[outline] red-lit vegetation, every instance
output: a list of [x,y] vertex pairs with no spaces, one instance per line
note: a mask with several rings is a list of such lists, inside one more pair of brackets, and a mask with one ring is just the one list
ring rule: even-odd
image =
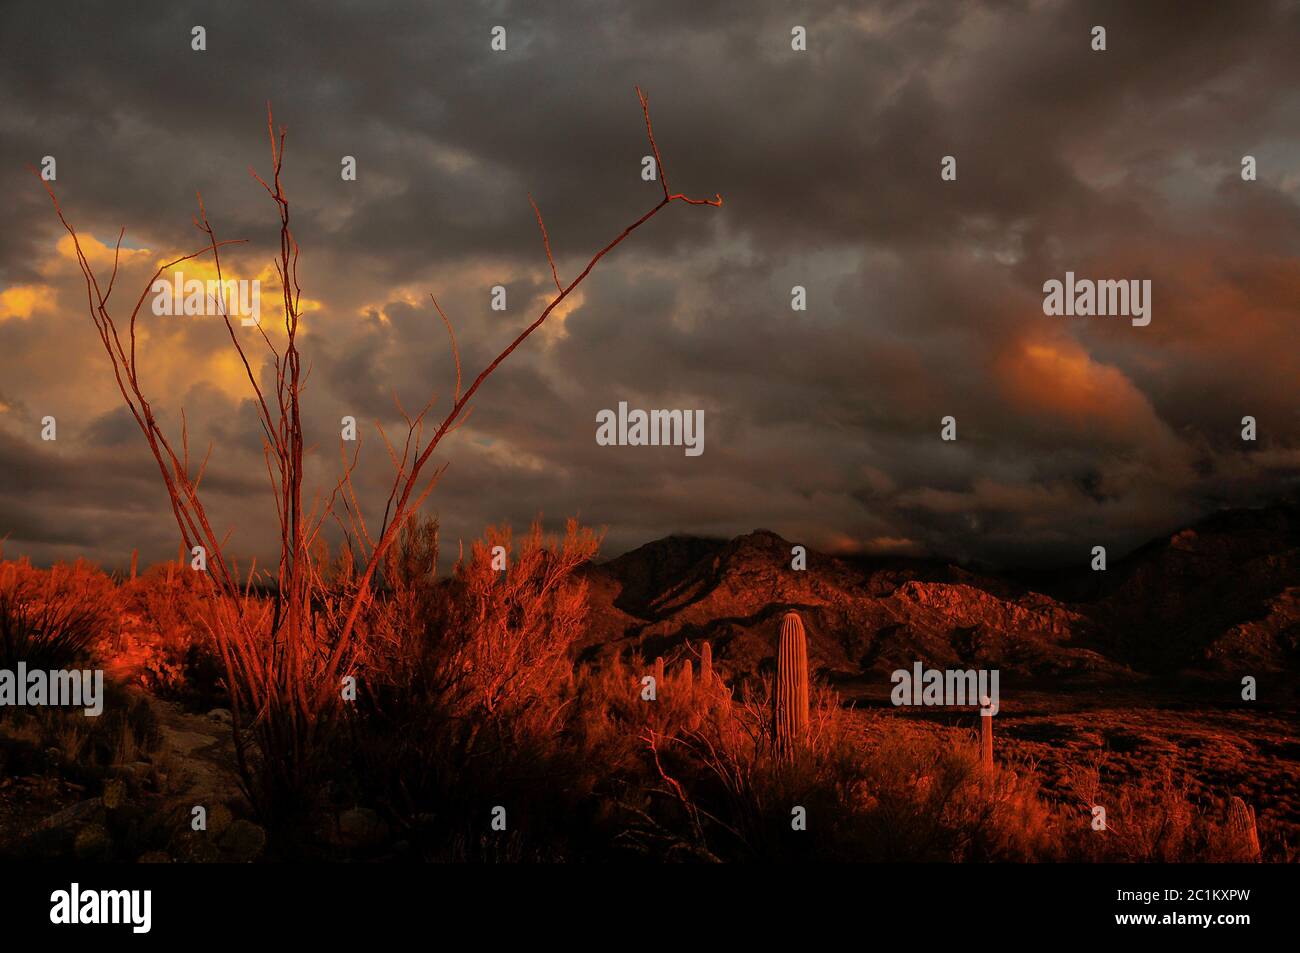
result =
[[[737,676],[697,645],[669,659],[654,702],[642,695],[653,661],[630,656],[589,664],[575,662],[573,648],[586,623],[587,587],[575,571],[594,555],[598,538],[572,522],[562,536],[547,538],[536,525],[522,539],[492,529],[444,579],[436,576],[437,527],[418,521],[407,526],[381,572],[381,585],[359,621],[369,651],[356,659],[357,701],[346,708],[295,815],[269,820],[254,813],[232,784],[217,794],[211,773],[237,774],[234,753],[185,749],[206,719],[213,735],[230,731],[225,723],[181,713],[189,706],[224,705],[221,685],[187,686],[211,669],[190,629],[166,613],[191,599],[181,574],[160,566],[117,584],[84,564],[41,571],[18,562],[0,565],[7,590],[64,592],[78,611],[111,612],[123,628],[103,627],[73,662],[106,664],[116,680],[102,720],[50,709],[12,710],[0,723],[0,750],[7,776],[24,779],[0,790],[0,850],[11,857],[71,853],[89,858],[198,860],[307,857],[327,859],[519,860],[648,858],[701,860],[1223,860],[1255,857],[1251,835],[1236,822],[1230,789],[1214,800],[1198,796],[1176,767],[1138,780],[1120,780],[1101,757],[1080,763],[1063,789],[1049,789],[1034,762],[1000,753],[992,773],[981,767],[977,731],[918,724],[893,711],[853,711],[832,689],[812,687],[808,729],[783,758],[771,677]],[[1264,860],[1294,860],[1285,832],[1261,822],[1257,834]],[[197,798],[214,810],[221,829],[206,841],[189,830],[187,808]],[[1092,830],[1090,806],[1108,807],[1108,831]],[[508,547],[509,569],[491,569],[491,546]],[[505,807],[507,830],[490,829],[491,810]],[[806,810],[807,831],[791,830],[794,806]],[[179,659],[164,681],[156,671],[158,658]],[[272,596],[248,596],[269,607]]]

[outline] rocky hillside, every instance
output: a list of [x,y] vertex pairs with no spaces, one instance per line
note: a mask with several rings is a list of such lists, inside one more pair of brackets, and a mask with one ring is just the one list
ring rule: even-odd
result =
[[1200,669],[1254,672],[1297,668],[1300,635],[1300,507],[1288,504],[1263,509],[1226,511],[1146,546],[1097,574],[1084,565],[1076,572],[1034,575],[981,573],[940,561],[840,558],[809,551],[806,570],[791,569],[792,543],[763,529],[730,541],[669,536],[585,571],[591,588],[592,617],[583,647],[589,656],[618,651],[685,657],[700,640],[710,639],[717,657],[735,672],[761,671],[771,666],[778,618],[790,608],[802,612],[809,633],[811,658],[823,675],[847,678],[911,665],[916,659],[937,667],[996,666],[1008,672],[1056,678],[1099,679]]

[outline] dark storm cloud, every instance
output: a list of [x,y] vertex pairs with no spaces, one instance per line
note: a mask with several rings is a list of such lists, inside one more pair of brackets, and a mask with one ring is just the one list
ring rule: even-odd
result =
[[[284,174],[303,255],[311,481],[326,493],[337,471],[339,419],[355,415],[364,431],[359,482],[380,517],[388,462],[374,420],[395,440],[404,432],[393,398],[413,413],[436,390],[444,413],[455,373],[430,291],[453,317],[467,374],[489,361],[544,305],[550,278],[527,195],[540,203],[564,277],[658,198],[638,172],[647,147],[633,84],[647,88],[673,189],[726,197],[723,209],[669,207],[602,263],[569,306],[500,369],[440,458],[454,461],[431,501],[450,537],[474,535],[487,523],[576,514],[610,528],[606,554],[672,531],[729,534],[764,526],[813,545],[1023,562],[1075,560],[1097,541],[1130,546],[1224,502],[1255,502],[1294,484],[1300,429],[1294,406],[1300,210],[1300,6],[1294,3],[809,3],[800,10],[754,2],[404,4],[223,2],[146,5],[15,3],[0,9],[0,188],[8,222],[0,241],[0,534],[39,560],[84,553],[115,564],[136,544],[158,559],[175,544],[155,466],[119,401],[49,204],[25,167],[55,155],[60,198],[82,234],[110,244],[121,224],[134,250],[120,295],[135,296],[160,257],[202,245],[190,222],[199,188],[221,236],[251,239],[227,260],[244,278],[262,274],[275,250],[275,209],[247,170],[268,171],[265,101],[289,130]],[[148,316],[146,389],[175,431],[184,405],[195,457],[214,447],[204,486],[237,545],[265,556],[274,523],[254,406],[211,321]],[[1064,273],[1154,280],[1153,324],[1044,318],[1041,282]],[[638,407],[705,408],[705,453],[596,446],[595,414],[623,399]],[[1258,417],[1261,441],[1243,449],[1239,419]],[[489,52],[489,29],[507,26],[510,52]],[[1260,182],[1240,181],[1244,153],[1260,158]],[[958,417],[958,442],[938,441],[940,417]],[[59,441],[39,441],[39,419],[58,417]],[[795,23],[809,28],[809,52],[789,50]],[[489,310],[493,284],[507,286],[510,310]],[[958,181],[939,181],[941,156],[957,156]],[[1091,25],[1107,26],[1107,52],[1088,48]],[[808,288],[809,311],[790,311],[791,286]],[[358,182],[340,181],[341,156],[357,157]],[[208,52],[190,51],[193,25],[207,27]]]

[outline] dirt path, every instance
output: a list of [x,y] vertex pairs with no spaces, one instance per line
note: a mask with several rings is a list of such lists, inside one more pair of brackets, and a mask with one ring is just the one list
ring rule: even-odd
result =
[[158,753],[180,767],[184,773],[175,797],[197,804],[238,801],[244,798],[239,786],[234,744],[229,723],[210,716],[189,713],[173,702],[151,698],[150,703],[156,713],[163,744]]
[[148,654],[147,648],[134,636],[138,618],[127,616],[123,636],[111,657],[104,664],[105,676],[126,685],[134,695],[145,698],[156,715],[162,743],[155,755],[156,760],[169,762],[180,773],[173,798],[195,804],[241,801],[243,796],[239,786],[237,764],[228,713],[222,711],[223,717],[188,712],[179,703],[155,697],[143,687],[141,677]]

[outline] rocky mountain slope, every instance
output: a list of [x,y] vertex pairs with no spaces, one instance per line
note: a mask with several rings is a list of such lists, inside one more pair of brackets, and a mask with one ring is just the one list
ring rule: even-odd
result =
[[1259,672],[1295,669],[1300,656],[1300,507],[1289,503],[1263,509],[1224,511],[1114,562],[1106,572],[1091,572],[1084,553],[1080,570],[1062,573],[985,573],[938,561],[844,558],[808,551],[806,570],[791,569],[791,542],[763,529],[730,541],[671,536],[584,571],[590,586],[591,617],[583,648],[588,657],[617,651],[686,658],[700,641],[709,639],[720,662],[738,674],[770,669],[780,615],[793,608],[804,616],[813,664],[827,677],[849,678],[909,666],[916,660],[938,667],[994,666],[1027,676],[1091,680],[1201,670]]

